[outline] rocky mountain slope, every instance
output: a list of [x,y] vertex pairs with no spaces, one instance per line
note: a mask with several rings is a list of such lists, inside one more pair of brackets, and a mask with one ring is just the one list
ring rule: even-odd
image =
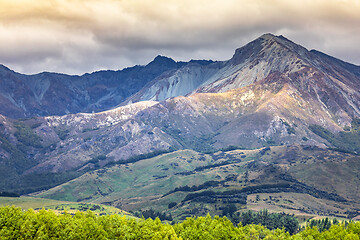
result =
[[281,82],[290,84],[307,102],[310,98],[320,103],[326,112],[334,117],[342,125],[348,125],[351,118],[359,115],[359,101],[360,67],[336,59],[314,50],[310,51],[296,44],[281,36],[275,36],[271,34],[266,34],[237,50],[230,60],[223,62],[216,62],[206,65],[189,65],[162,76],[151,82],[140,91],[127,100],[133,102],[143,100],[163,100],[170,97],[189,94],[195,92],[210,93],[217,93],[245,87],[257,82]]
[[145,66],[137,66],[124,69],[120,71],[101,71],[79,76],[73,76],[62,74],[45,72],[33,75],[25,75],[17,73],[1,65],[0,68],[0,82],[1,86],[0,93],[0,114],[14,118],[23,118],[35,116],[63,115],[71,113],[90,112],[97,112],[107,110],[116,106],[122,102],[128,97],[140,90],[144,85],[163,73],[183,66],[185,63],[175,61],[167,57],[159,56]]
[[272,83],[260,82],[250,86],[219,94],[201,93],[194,94],[188,97],[177,97],[160,103],[151,101],[145,101],[128,105],[112,110],[95,114],[80,114],[32,119],[22,122],[30,126],[34,126],[33,131],[41,138],[41,142],[46,143],[46,147],[52,146],[51,151],[44,154],[40,153],[34,156],[42,162],[26,172],[36,172],[41,173],[45,171],[58,172],[91,167],[93,159],[102,156],[100,167],[110,162],[123,161],[146,154],[157,152],[188,148],[204,152],[234,146],[239,146],[245,148],[258,148],[271,145],[287,145],[297,143],[309,145],[332,146],[329,141],[314,133],[311,126],[320,126],[333,132],[341,131],[342,127],[335,119],[324,110],[322,104],[311,98],[306,101],[296,89],[287,83],[276,82]]
[[[360,67],[336,59],[314,50],[310,51],[296,44],[281,36],[275,36],[271,34],[266,34],[237,50],[231,60],[220,62],[204,61],[176,62],[169,58],[159,56],[146,66],[137,66],[119,71],[101,71],[80,76],[74,76],[52,73],[42,73],[34,75],[23,75],[12,71],[4,66],[0,67],[0,82],[3,87],[0,92],[0,114],[17,118],[33,116],[63,115],[68,113],[91,112],[97,112],[107,110],[119,105],[149,100],[161,101],[172,97],[183,96],[196,92],[209,93],[217,93],[239,88],[267,79],[271,81],[285,80],[294,84],[297,89],[308,95],[318,98],[326,108],[330,108],[330,114],[335,114],[343,124],[349,124],[348,113],[352,117],[359,114],[358,94]],[[345,104],[351,105],[349,109],[344,113],[338,108]],[[337,100],[334,102],[327,102],[329,98]]]

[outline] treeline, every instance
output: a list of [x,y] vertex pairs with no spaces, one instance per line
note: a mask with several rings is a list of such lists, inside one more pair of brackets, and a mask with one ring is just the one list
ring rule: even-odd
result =
[[208,181],[200,185],[195,185],[191,186],[191,187],[187,185],[183,186],[176,187],[176,188],[163,195],[162,197],[164,197],[170,194],[181,191],[184,192],[193,192],[205,189],[212,187],[217,187],[215,186],[223,185],[225,181],[221,181],[211,180],[212,181]]
[[158,218],[162,221],[166,220],[168,221],[172,221],[173,219],[171,213],[168,214],[156,211],[151,208],[151,209],[138,212],[135,212],[134,215],[139,218],[145,218],[145,219],[149,218],[154,219]]
[[58,215],[51,211],[41,210],[35,213],[33,210],[23,211],[19,208],[11,207],[0,207],[0,238],[5,239],[111,239],[211,239],[282,239],[287,240],[310,239],[314,240],[321,239],[359,239],[360,233],[360,223],[351,222],[346,226],[340,223],[333,225],[327,230],[320,232],[317,227],[307,227],[303,230],[297,233],[292,235],[284,229],[277,229],[271,230],[261,225],[250,224],[245,226],[241,224],[234,226],[232,222],[225,217],[212,216],[188,218],[182,222],[172,225],[161,222],[158,218],[154,220],[150,218],[146,219],[136,219],[118,215],[97,216],[90,211],[85,213],[79,212],[74,215],[66,214]]
[[172,147],[171,147],[167,150],[157,150],[149,153],[137,155],[129,158],[113,162],[109,162],[104,166],[107,167],[111,167],[115,165],[133,163],[138,162],[138,161],[146,159],[155,157],[163,154],[170,153],[176,151],[176,149]]
[[[316,219],[308,220],[307,222],[307,226],[314,227],[316,226],[320,232],[322,232],[329,229],[330,228],[332,224],[337,224],[339,223],[337,219],[335,219],[332,221],[327,218],[323,219],[315,220]],[[347,226],[347,221],[346,224]]]
[[174,190],[164,195],[165,196],[174,192],[181,191],[188,192],[186,191],[192,192],[185,196],[183,202],[188,201],[193,201],[211,203],[215,203],[219,199],[228,199],[224,202],[229,203],[239,203],[246,204],[247,194],[262,193],[292,192],[300,193],[304,193],[308,194],[317,198],[321,198],[341,202],[345,202],[346,200],[340,196],[336,194],[332,193],[328,193],[324,191],[311,187],[301,183],[291,183],[267,184],[252,186],[248,186],[243,188],[239,190],[233,190],[221,192],[216,192],[211,190],[207,190],[200,192],[193,192],[203,189],[205,189],[212,186],[216,186],[216,184],[224,184],[223,182],[217,181],[210,181],[202,185],[190,187],[187,186],[175,188]]
[[237,224],[241,222],[243,226],[250,224],[258,224],[262,225],[271,230],[279,228],[280,229],[285,228],[285,230],[291,234],[296,233],[299,229],[299,224],[298,220],[294,215],[290,215],[285,213],[270,213],[266,210],[262,210],[258,212],[249,211],[241,213],[237,212],[233,214],[229,214],[229,218],[235,223]]
[[181,172],[174,174],[177,175],[181,175],[185,176],[189,175],[194,174],[197,172],[202,171],[208,169],[219,167],[232,164],[239,162],[241,162],[241,160],[227,160],[222,162],[198,167],[193,170],[189,171]]
[[247,197],[246,193],[242,193],[234,190],[230,191],[219,192],[215,192],[211,190],[206,190],[206,191],[191,193],[187,194],[182,202],[189,201],[199,202],[212,203],[216,203],[220,198],[223,203],[235,203],[246,204],[247,198]]
[[253,186],[248,186],[243,188],[239,190],[233,190],[221,192],[217,192],[210,190],[206,190],[198,193],[198,191],[221,185],[221,186],[225,186],[226,182],[231,179],[226,179],[221,181],[211,180],[213,181],[208,181],[200,185],[188,186],[189,185],[181,186],[177,187],[162,196],[163,197],[176,192],[191,192],[187,194],[182,202],[189,201],[193,201],[211,203],[215,203],[217,199],[229,199],[225,201],[228,203],[241,203],[246,204],[247,194],[262,193],[292,192],[301,193],[306,193],[317,198],[321,198],[340,202],[344,202],[347,200],[336,194],[332,193],[328,193],[324,191],[317,189],[296,181],[292,179],[286,178],[282,179],[289,181],[295,181],[292,183],[266,184]]
[[17,193],[11,192],[1,191],[0,193],[0,197],[19,197],[21,196]]

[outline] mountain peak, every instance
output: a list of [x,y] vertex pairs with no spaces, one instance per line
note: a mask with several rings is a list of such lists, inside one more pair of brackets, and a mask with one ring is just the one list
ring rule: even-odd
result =
[[277,36],[271,33],[266,33],[262,35],[258,38],[267,39],[271,39],[277,37]]
[[251,59],[257,56],[261,56],[264,57],[264,51],[267,54],[273,54],[274,51],[279,52],[292,52],[292,53],[304,56],[309,52],[303,47],[295,43],[281,35],[276,36],[276,35],[270,33],[266,33],[244,46],[240,48],[236,49],[235,53],[231,60],[235,65],[240,64],[247,60]]
[[289,50],[293,52],[301,55],[308,51],[308,50],[300,45],[297,44],[286,38],[282,35],[278,35],[278,36],[268,33],[263,35],[258,39],[262,40],[262,44],[264,47],[264,48],[273,46],[274,41],[277,45],[277,47],[280,47],[289,51]]
[[290,44],[296,44],[294,43],[288,39],[286,38],[282,35],[275,35],[271,33],[267,33],[262,35],[257,39],[255,41],[257,40],[268,41],[270,40],[275,41],[279,43],[284,43],[286,42]]
[[156,65],[169,66],[174,65],[177,63],[174,60],[168,57],[159,55],[155,57],[153,61],[152,61],[147,65]]

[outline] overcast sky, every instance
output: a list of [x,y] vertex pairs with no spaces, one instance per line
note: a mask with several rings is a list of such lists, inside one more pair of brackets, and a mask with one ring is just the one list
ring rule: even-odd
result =
[[0,0],[0,63],[16,71],[27,74],[50,71],[74,74],[81,74],[102,69],[112,69],[116,70],[135,65],[145,65],[158,55],[165,55],[177,61],[186,61],[194,59],[228,60],[236,49],[265,33],[280,34],[309,49],[316,49],[360,66],[360,0]]

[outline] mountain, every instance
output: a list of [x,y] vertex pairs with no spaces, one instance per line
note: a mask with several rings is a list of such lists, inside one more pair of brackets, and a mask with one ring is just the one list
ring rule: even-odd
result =
[[[360,67],[346,63],[316,51],[309,51],[281,36],[275,36],[271,34],[266,34],[237,50],[230,60],[221,62],[205,61],[176,62],[168,57],[158,56],[146,66],[137,66],[119,71],[101,71],[80,76],[74,76],[52,73],[42,73],[28,76],[16,73],[5,67],[0,67],[0,82],[3,87],[0,92],[0,114],[10,117],[21,118],[35,116],[64,115],[69,113],[92,112],[99,112],[130,103],[149,100],[162,101],[171,97],[184,96],[195,92],[202,93],[217,93],[244,87],[260,81],[287,81],[307,97],[317,98],[326,107],[330,114],[334,114],[343,125],[349,125],[350,118],[359,115],[359,93],[355,90],[359,88]],[[327,102],[330,94],[336,102]],[[349,109],[341,109],[344,104],[350,105]]]
[[162,100],[172,97],[194,93],[217,93],[245,87],[258,82],[288,84],[291,89],[296,90],[306,102],[314,101],[323,108],[326,113],[343,125],[349,125],[352,118],[359,116],[359,87],[360,67],[342,61],[328,56],[315,50],[309,51],[301,46],[294,43],[282,36],[275,36],[271,34],[266,34],[237,50],[230,60],[223,62],[216,62],[206,65],[190,64],[160,77],[147,84],[143,89],[129,98],[126,102],[133,102],[145,100]]
[[[284,145],[297,143],[324,146],[334,146],[330,139],[319,136],[311,126],[320,126],[335,133],[351,127],[351,122],[359,116],[359,67],[334,59],[318,52],[310,51],[282,37],[266,34],[237,50],[231,60],[223,62],[195,61],[188,63],[177,63],[169,58],[158,56],[151,63],[144,67],[134,67],[147,71],[161,65],[164,68],[180,68],[167,71],[147,84],[145,89],[140,90],[131,97],[137,96],[145,90],[151,91],[154,82],[161,85],[168,80],[168,94],[165,98],[191,91],[186,97],[169,98],[161,102],[146,101],[130,104],[100,113],[84,113],[55,116],[25,120],[21,122],[38,136],[42,147],[52,149],[34,154],[33,158],[39,160],[38,164],[25,172],[63,172],[81,167],[98,156],[106,156],[103,164],[113,161],[123,161],[137,156],[155,152],[189,148],[199,151],[211,151],[233,145],[248,148],[258,148],[269,145]],[[194,71],[189,69],[201,69],[209,76],[195,80]],[[112,75],[113,72],[92,73],[88,78],[106,74]],[[117,73],[130,72],[136,71],[132,68]],[[184,87],[189,83],[194,84],[188,88]],[[171,81],[177,78],[177,84]]]
[[[309,51],[284,37],[266,34],[235,51],[231,60],[219,62],[205,61],[176,62],[168,58],[159,56],[146,66],[139,66],[116,72],[102,72],[73,77],[71,82],[66,75],[42,73],[52,78],[49,87],[38,87],[45,93],[36,106],[44,111],[37,114],[46,116],[15,120],[1,115],[0,136],[0,164],[4,173],[1,177],[2,189],[25,193],[44,190],[39,196],[76,201],[92,201],[120,206],[127,210],[140,210],[145,207],[153,206],[164,212],[164,206],[174,201],[182,208],[173,208],[179,218],[198,208],[215,212],[232,201],[225,200],[218,206],[207,204],[219,199],[233,199],[238,207],[266,205],[272,205],[281,210],[293,208],[298,212],[330,214],[344,216],[351,212],[357,215],[358,203],[355,184],[343,192],[329,174],[342,186],[352,178],[357,179],[360,144],[360,85],[360,67],[345,62],[314,50]],[[17,99],[17,103],[31,104],[34,86],[30,80],[24,83],[24,79],[35,79],[36,75],[24,76],[2,67],[12,81],[4,84],[11,94],[6,96],[24,96],[23,100]],[[74,114],[49,115],[51,108],[43,107],[47,94],[55,101],[64,100],[56,111],[65,112],[64,106],[78,106],[72,110]],[[269,193],[276,200],[268,202],[256,200],[259,193],[270,199]],[[82,105],[77,101],[90,92],[98,96],[86,98]],[[18,109],[9,103],[1,107]],[[104,95],[98,91],[100,84],[104,90]],[[73,93],[81,89],[85,95]],[[24,105],[23,110],[31,109],[30,105]],[[90,85],[98,90],[89,91]],[[279,198],[286,195],[287,202]],[[48,106],[56,106],[49,100]],[[216,199],[205,194],[216,195]],[[51,88],[56,82],[58,88]],[[32,116],[33,109],[27,113]],[[312,206],[306,205],[309,200]]]
[[179,68],[185,64],[181,62],[178,63],[168,57],[158,56],[146,66],[137,66],[124,69],[120,71],[101,71],[79,76],[73,76],[62,74],[45,72],[32,75],[25,75],[17,73],[9,69],[4,66],[0,66],[0,82],[1,86],[0,93],[0,114],[14,118],[23,118],[35,116],[63,115],[71,113],[90,112],[97,112],[107,110],[116,106],[122,102],[128,97],[140,90],[145,84],[167,71]]

